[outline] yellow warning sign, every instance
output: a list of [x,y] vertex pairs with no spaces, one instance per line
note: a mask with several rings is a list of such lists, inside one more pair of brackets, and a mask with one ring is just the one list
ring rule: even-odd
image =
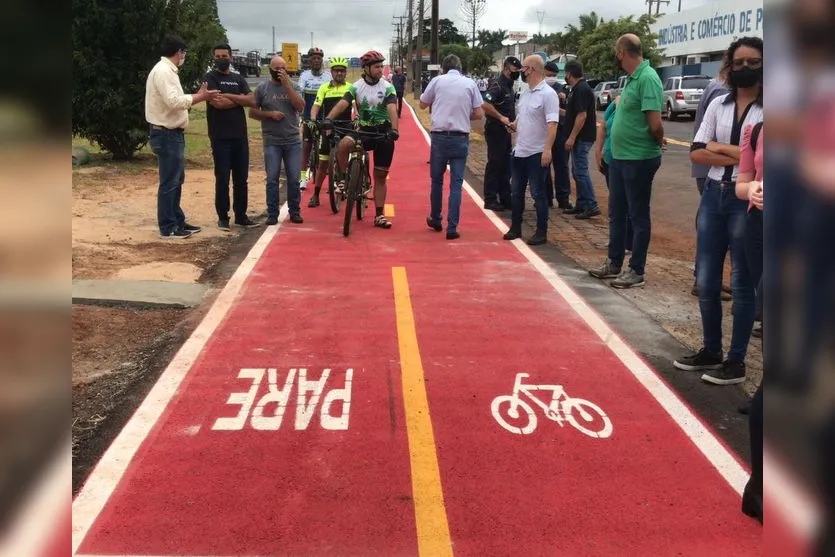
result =
[[287,64],[287,72],[299,72],[299,60],[298,43],[282,43],[282,56]]

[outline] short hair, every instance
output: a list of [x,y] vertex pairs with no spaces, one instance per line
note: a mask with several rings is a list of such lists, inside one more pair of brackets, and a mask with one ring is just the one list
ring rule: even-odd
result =
[[227,50],[228,53],[231,58],[232,54],[232,50],[229,44],[225,43],[218,43],[213,49],[213,53],[217,50]]
[[573,77],[578,78],[583,78],[583,68],[582,63],[575,59],[573,59],[566,62],[564,69],[565,73],[570,73]]
[[443,73],[447,73],[450,70],[461,70],[461,62],[460,58],[456,55],[450,54],[443,59],[442,64],[442,69]]
[[187,46],[185,42],[180,36],[172,34],[166,34],[163,39],[161,45],[161,54],[165,57],[171,57],[181,50],[185,50]]

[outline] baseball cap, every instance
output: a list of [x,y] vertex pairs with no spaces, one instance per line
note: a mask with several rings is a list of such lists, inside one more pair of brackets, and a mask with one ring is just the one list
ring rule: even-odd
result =
[[554,62],[553,61],[549,61],[544,65],[545,70],[551,72],[559,74],[559,69],[558,65]]
[[510,56],[506,58],[504,63],[507,65],[511,65],[517,69],[521,69],[522,65],[522,64],[519,60],[519,59],[513,56]]

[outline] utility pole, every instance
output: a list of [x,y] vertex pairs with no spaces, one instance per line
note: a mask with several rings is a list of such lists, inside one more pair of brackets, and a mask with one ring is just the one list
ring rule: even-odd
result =
[[276,52],[276,47],[275,30],[275,26],[273,26],[272,29],[272,50],[274,56]]
[[422,90],[421,86],[423,67],[423,62],[422,58],[423,54],[424,42],[423,38],[425,26],[424,11],[424,0],[419,0],[418,5],[419,20],[418,25],[418,36],[416,62],[415,79],[413,87],[415,95],[419,94]]
[[393,65],[399,66],[403,66],[402,58],[403,40],[403,28],[404,24],[403,21],[407,16],[395,16],[394,19],[400,21],[392,22],[396,30],[396,42],[397,46],[396,53],[392,58]]
[[541,38],[542,34],[542,25],[546,12],[543,10],[537,10],[537,15],[539,23],[538,34]]
[[439,64],[439,28],[438,30],[439,22],[439,0],[432,0],[432,13],[431,42],[431,55],[430,59],[432,64]]
[[404,67],[404,72],[411,75],[412,83],[414,88],[415,77],[414,64],[412,57],[412,53],[414,52],[413,43],[413,28],[414,12],[413,0],[408,0],[407,5],[407,9],[408,13],[407,18],[407,30],[406,34],[407,38],[407,45],[406,52],[407,62],[409,67],[408,71]]

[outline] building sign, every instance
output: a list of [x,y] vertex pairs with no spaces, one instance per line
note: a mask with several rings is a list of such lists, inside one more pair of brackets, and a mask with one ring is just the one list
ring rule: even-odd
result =
[[508,33],[508,39],[515,42],[524,42],[528,40],[528,33],[523,31],[512,31]]
[[764,10],[762,0],[735,0],[723,2],[716,2],[692,9],[663,16],[651,28],[658,36],[658,47],[664,51],[664,55],[668,57],[724,51],[732,41],[743,36],[752,36],[763,37]]

